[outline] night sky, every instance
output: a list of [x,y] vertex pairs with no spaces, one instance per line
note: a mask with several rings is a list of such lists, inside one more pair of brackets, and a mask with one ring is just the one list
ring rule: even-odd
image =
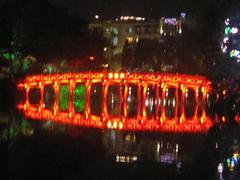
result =
[[68,8],[70,12],[77,14],[85,18],[90,18],[94,16],[94,14],[99,14],[101,18],[114,18],[123,15],[130,15],[151,17],[168,16],[174,16],[178,15],[182,12],[186,12],[187,14],[196,15],[202,15],[209,6],[213,0],[84,0],[86,1],[78,0],[47,0],[53,4]]
[[[81,17],[89,19],[93,18],[95,14],[100,15],[100,18],[105,19],[114,18],[123,15],[143,16],[148,17],[173,16],[176,16],[183,12],[187,13],[187,15],[200,15],[204,14],[206,10],[210,5],[213,0],[46,0],[56,6],[64,7],[68,9],[70,13],[79,15]],[[0,0],[0,6],[2,2],[7,0]]]

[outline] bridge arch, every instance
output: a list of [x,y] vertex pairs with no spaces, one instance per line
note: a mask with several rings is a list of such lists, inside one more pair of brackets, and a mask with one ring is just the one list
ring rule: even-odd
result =
[[[39,116],[43,112],[53,119],[67,119],[66,121],[71,122],[85,120],[89,123],[105,124],[105,126],[109,128],[132,129],[152,129],[176,131],[201,130],[210,126],[212,121],[206,116],[205,106],[207,93],[209,93],[211,89],[211,82],[204,77],[200,76],[195,76],[175,74],[145,73],[67,73],[65,74],[37,75],[33,76],[27,76],[26,79],[18,84],[18,88],[26,90],[26,102],[18,107],[25,110],[30,109],[34,109],[29,101],[29,91],[34,88],[38,88],[40,91],[40,102],[37,109],[35,109]],[[196,107],[199,107],[199,94],[201,93],[202,114],[200,120],[197,116],[198,108],[195,108],[194,117],[188,121],[185,115],[184,105],[189,88],[194,91],[194,97],[197,104]],[[118,85],[119,97],[119,111],[118,116],[114,117],[109,114],[106,100],[108,96],[109,87]],[[102,97],[101,110],[101,117],[91,114],[91,96],[92,88],[95,84],[99,84],[103,87],[101,91]],[[168,119],[166,116],[164,105],[164,101],[170,88],[175,89],[175,101],[174,118]],[[128,105],[129,89],[132,85],[136,87],[137,101],[137,115],[133,118],[128,118]],[[76,87],[81,84],[84,88],[85,100],[84,111],[82,107],[81,108],[82,113],[79,113],[76,109],[76,104],[74,104],[76,96]],[[54,90],[55,99],[52,112],[49,109],[45,108],[44,97],[46,86],[52,86]],[[60,108],[59,101],[61,101],[60,96],[62,96],[69,99],[68,109],[65,113]],[[152,118],[148,118],[148,111],[146,107],[146,102],[150,99],[154,109]],[[64,84],[69,94],[65,96],[62,95],[61,89]],[[148,94],[152,88],[154,94],[151,99],[148,95]],[[161,115],[160,117],[159,111],[161,111]]]

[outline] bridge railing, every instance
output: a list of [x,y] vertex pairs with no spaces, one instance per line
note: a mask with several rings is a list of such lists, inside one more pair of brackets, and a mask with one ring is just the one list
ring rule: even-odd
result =
[[[211,121],[206,115],[205,107],[207,95],[211,89],[211,83],[205,77],[197,76],[150,73],[69,73],[65,74],[43,75],[30,76],[26,78],[24,82],[18,84],[18,88],[26,90],[26,102],[18,107],[24,110],[26,116],[37,119],[38,118],[42,119],[46,118],[62,122],[74,123],[77,119],[82,122],[97,121],[97,127],[100,126],[110,128],[145,130],[189,131],[203,131],[207,129],[212,125]],[[107,98],[109,86],[116,84],[123,88],[123,93],[120,88],[119,94],[121,105],[120,103],[119,117],[113,117],[108,113],[107,102]],[[95,116],[91,114],[90,100],[92,85],[95,83],[101,83],[103,88],[102,91],[103,100],[102,105],[102,113],[100,117]],[[85,85],[86,102],[83,116],[75,112],[73,101],[75,88],[78,83]],[[176,102],[175,111],[175,117],[169,120],[165,114],[164,104],[159,102],[159,99],[165,100],[168,88],[175,88],[175,98]],[[134,84],[137,88],[137,116],[133,119],[128,118],[127,98],[129,95],[129,84]],[[150,86],[155,88],[155,97],[156,101],[155,112],[156,114],[154,119],[148,119],[145,103],[147,98],[147,91]],[[186,97],[184,96],[188,93],[188,89],[194,90],[195,101],[197,104],[195,110],[194,117],[190,119],[186,118],[184,106]],[[69,86],[69,99],[70,99],[68,112],[62,112],[59,109],[59,88],[62,84]],[[46,109],[44,100],[45,88],[47,85],[51,85],[54,89],[55,99],[54,105],[52,110]],[[40,93],[40,101],[38,105],[33,106],[29,101],[29,91],[34,88],[39,89]],[[197,115],[199,103],[202,107],[202,113],[200,117]],[[180,116],[178,116],[179,112],[178,105],[181,105]],[[161,110],[161,115],[158,114],[159,106]],[[93,122],[89,124],[94,124]]]

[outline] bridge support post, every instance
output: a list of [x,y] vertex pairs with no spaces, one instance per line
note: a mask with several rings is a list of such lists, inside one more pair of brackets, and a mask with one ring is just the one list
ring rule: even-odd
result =
[[40,94],[40,101],[39,108],[38,109],[40,113],[42,111],[42,107],[43,109],[45,105],[44,104],[44,85],[41,81],[39,84]]
[[139,83],[138,85],[137,88],[138,86],[137,93],[137,103],[138,101],[137,106],[137,119],[139,120],[141,117],[141,109],[142,105],[141,98],[141,91],[142,87]]
[[124,119],[126,119],[128,114],[127,107],[127,105],[128,101],[127,103],[128,93],[128,88],[129,88],[127,84],[125,82],[124,87],[124,94],[123,107],[123,111]]
[[165,102],[164,104],[166,95],[166,89],[167,87],[165,83],[163,83],[161,84],[162,92],[162,97],[161,112],[161,117],[160,122],[163,123],[166,119],[165,110],[165,106],[164,108]]
[[54,107],[54,114],[55,116],[58,112],[59,108],[59,101],[58,103],[59,95],[59,83],[60,82],[56,81],[54,83],[54,93],[55,97],[54,100],[55,98]]
[[70,97],[69,112],[71,118],[75,113],[74,104],[74,93],[75,85],[76,85],[75,81],[71,80],[70,81],[70,88],[69,86],[70,92]]
[[202,114],[201,123],[204,123],[206,116],[206,95],[207,93],[205,88],[204,85],[201,89],[202,95]]
[[187,90],[187,89],[182,83],[180,87],[181,87],[181,113],[180,120],[180,124],[182,124],[185,119],[185,98]]
[[179,86],[176,86],[175,89],[175,117],[177,120],[178,116],[178,103],[179,95],[178,94]]
[[195,87],[194,91],[195,97],[195,103],[196,103],[194,115],[194,119],[198,120],[197,119],[198,111],[199,103],[199,99],[198,95],[199,87]]
[[91,89],[91,83],[88,79],[85,84],[86,88],[86,106],[85,113],[86,119],[89,119],[90,113],[90,103]]
[[159,120],[159,109],[160,105],[159,100],[160,96],[159,92],[160,88],[160,85],[156,85],[156,98],[154,104],[155,102],[155,110],[156,116],[155,114],[156,120]]
[[148,85],[143,82],[143,89],[142,104],[142,112],[143,110],[142,115],[142,124],[143,122],[144,121],[147,119],[146,104],[145,105],[146,101],[146,97]]
[[25,83],[26,95],[26,103],[25,101],[26,109],[29,105],[29,95],[30,87],[26,84]]

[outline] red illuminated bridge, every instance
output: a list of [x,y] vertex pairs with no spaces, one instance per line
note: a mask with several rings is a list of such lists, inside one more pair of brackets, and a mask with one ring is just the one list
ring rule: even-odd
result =
[[[25,102],[17,106],[22,110],[26,117],[38,120],[48,120],[76,125],[100,128],[108,128],[128,130],[143,130],[175,132],[205,132],[212,126],[212,122],[206,114],[206,102],[211,88],[211,84],[205,77],[174,74],[144,73],[70,73],[66,74],[58,74],[29,76],[22,82],[18,84],[18,89],[24,91],[26,95]],[[192,102],[194,109],[193,115],[187,118],[185,109],[187,98],[191,90],[192,94]],[[117,101],[117,111],[115,107],[115,113],[110,113],[109,107]],[[172,112],[173,116],[170,117],[166,114],[168,106],[172,106]],[[130,117],[130,103],[136,110],[134,115]],[[94,107],[100,101],[100,106],[96,109],[99,110],[100,114],[94,113]],[[116,86],[117,92],[113,96],[112,89]],[[135,91],[135,101],[131,102],[131,98]],[[101,99],[96,95],[97,91],[100,92]],[[170,92],[174,92],[170,100]]]

